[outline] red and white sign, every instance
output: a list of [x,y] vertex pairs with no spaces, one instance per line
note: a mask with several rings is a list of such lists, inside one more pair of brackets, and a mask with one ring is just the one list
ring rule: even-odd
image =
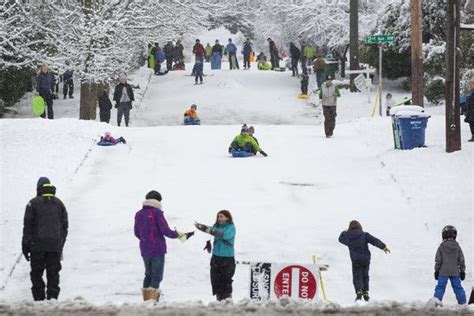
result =
[[314,265],[286,265],[272,264],[272,278],[273,290],[271,294],[272,297],[277,299],[283,296],[287,296],[293,299],[303,299],[312,300],[317,298],[318,292],[319,269]]

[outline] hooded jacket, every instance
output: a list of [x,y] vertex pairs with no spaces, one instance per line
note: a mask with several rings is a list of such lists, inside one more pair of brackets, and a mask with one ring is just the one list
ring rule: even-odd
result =
[[386,246],[383,242],[368,233],[363,231],[360,229],[352,229],[347,231],[343,231],[340,235],[339,242],[349,247],[351,261],[354,263],[370,263],[371,255],[368,245],[369,243],[383,250]]
[[439,271],[439,274],[445,276],[459,276],[459,272],[465,272],[465,261],[464,256],[462,250],[457,241],[450,239],[443,241],[439,247],[436,253],[435,262],[435,271]]
[[31,251],[42,252],[55,252],[62,253],[64,244],[68,233],[68,215],[65,207],[61,200],[55,197],[56,189],[47,178],[40,178],[37,187],[37,196],[27,204],[24,217],[24,222],[22,243],[22,247]]
[[135,214],[135,219],[134,232],[136,237],[140,240],[140,248],[142,257],[153,257],[166,255],[167,250],[165,236],[174,239],[178,238],[178,233],[174,230],[170,229],[161,209],[161,203],[157,200],[153,199],[149,199],[143,202],[143,208]]

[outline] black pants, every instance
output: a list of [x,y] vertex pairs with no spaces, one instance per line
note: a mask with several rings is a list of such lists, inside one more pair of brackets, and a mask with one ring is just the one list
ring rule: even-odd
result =
[[130,107],[130,102],[125,102],[127,103],[121,103],[118,105],[117,112],[117,123],[119,127],[121,124],[122,116],[124,116],[125,120],[125,124],[128,128],[129,123],[130,113],[131,105]]
[[166,58],[167,70],[171,71],[172,69],[173,60],[172,58],[168,58],[167,60]]
[[202,84],[203,82],[203,77],[202,73],[198,72],[196,72],[195,75],[195,83],[198,83],[198,78]]
[[279,56],[272,54],[271,53],[271,57],[270,59],[272,66],[272,70],[276,68],[279,68]]
[[73,91],[74,87],[73,80],[71,79],[66,81],[65,80],[63,87],[63,95],[65,100],[68,94],[70,99],[71,98],[73,97]]
[[31,271],[30,275],[32,284],[32,288],[31,288],[34,300],[39,301],[45,299],[45,284],[43,280],[43,273],[46,268],[47,287],[46,294],[47,299],[57,299],[60,293],[59,280],[59,272],[61,269],[61,265],[60,261],[61,255],[59,252],[31,252]]
[[307,95],[308,94],[308,90],[309,78],[307,75],[304,75],[301,81],[301,92],[303,95]]
[[336,106],[323,106],[323,114],[325,119],[324,123],[324,127],[326,136],[332,136],[336,125],[337,110]]
[[212,256],[210,265],[211,267],[210,275],[213,295],[216,295],[218,301],[224,300],[228,298],[232,297],[232,278],[234,275],[236,266],[234,257],[222,257]]
[[249,69],[250,67],[250,54],[244,54],[244,69]]
[[353,282],[354,288],[356,293],[362,291],[369,291],[369,274],[370,262],[353,262],[352,264]]
[[298,59],[294,58],[291,59],[291,63],[292,75],[294,76],[298,76]]
[[43,118],[47,117],[46,116],[46,111],[48,119],[54,119],[53,104],[53,97],[51,92],[49,91],[40,90],[39,93],[40,96],[45,100],[47,107],[47,108],[44,113],[40,116]]
[[474,138],[474,122],[470,122],[472,123],[469,123],[471,133],[473,136]]
[[100,122],[104,122],[109,123],[110,121],[111,116],[111,112],[110,110],[106,110],[100,109],[99,114],[100,118]]

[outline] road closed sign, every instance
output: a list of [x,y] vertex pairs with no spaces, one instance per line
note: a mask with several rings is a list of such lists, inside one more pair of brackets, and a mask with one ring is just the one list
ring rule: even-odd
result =
[[302,299],[305,300],[315,300],[319,299],[319,267],[315,265],[285,264],[275,263],[255,263],[251,265],[250,299],[260,301],[270,299],[279,299],[283,297],[289,297],[296,300]]

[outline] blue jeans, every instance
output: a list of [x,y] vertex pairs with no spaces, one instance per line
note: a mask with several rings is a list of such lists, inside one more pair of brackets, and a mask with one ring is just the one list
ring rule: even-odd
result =
[[457,300],[459,304],[465,304],[466,302],[466,295],[464,290],[461,284],[461,281],[459,276],[455,277],[450,276],[452,277],[444,276],[440,275],[438,279],[438,283],[436,286],[434,296],[435,297],[442,301],[445,291],[447,285],[448,279],[451,281],[451,285],[455,294]]
[[163,278],[164,265],[165,261],[165,256],[147,257],[143,257],[144,262],[145,266],[145,277],[143,283],[143,288],[147,288],[151,287],[152,288],[159,289],[160,284]]
[[322,81],[323,77],[322,79],[323,76],[323,73],[319,72],[316,72],[316,76],[317,84],[318,88],[321,88],[323,80]]

